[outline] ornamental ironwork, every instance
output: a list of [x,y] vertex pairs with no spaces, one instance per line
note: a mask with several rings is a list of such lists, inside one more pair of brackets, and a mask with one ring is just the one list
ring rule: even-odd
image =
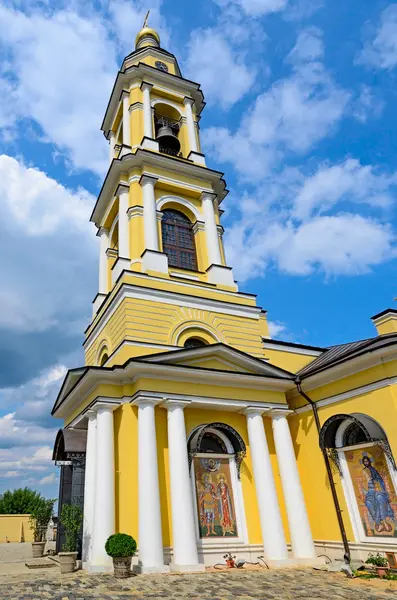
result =
[[341,466],[339,452],[334,448],[327,448],[325,450],[331,462],[331,469],[334,474],[339,474],[342,479],[343,475],[343,474]]

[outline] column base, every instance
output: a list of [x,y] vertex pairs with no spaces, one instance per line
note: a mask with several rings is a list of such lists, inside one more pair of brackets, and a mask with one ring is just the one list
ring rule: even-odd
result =
[[171,562],[170,567],[171,572],[179,573],[200,572],[205,572],[205,565],[201,563],[199,563],[191,565],[181,565],[173,563],[172,564]]
[[125,258],[119,257],[114,264],[112,268],[112,286],[116,282],[123,270],[129,270],[129,269],[131,262],[130,260]]
[[227,267],[222,265],[212,264],[206,271],[208,275],[208,280],[210,283],[223,285],[237,289],[237,286],[234,280],[233,276],[232,267]]
[[93,317],[96,315],[107,296],[107,294],[99,293],[98,293],[95,298],[93,302]]
[[168,565],[152,566],[145,566],[141,565],[137,564],[139,565],[134,565],[132,569],[134,573],[139,574],[158,574],[169,573],[170,571],[170,566]]
[[206,166],[205,157],[205,155],[201,153],[193,151],[191,151],[188,156],[188,160],[190,160],[197,164],[201,165],[202,166]]
[[142,138],[141,146],[142,148],[153,151],[159,152],[159,142],[152,138],[146,137],[146,136]]
[[141,254],[142,262],[142,268],[143,272],[152,271],[164,273],[168,273],[168,258],[166,254],[161,252],[147,249]]

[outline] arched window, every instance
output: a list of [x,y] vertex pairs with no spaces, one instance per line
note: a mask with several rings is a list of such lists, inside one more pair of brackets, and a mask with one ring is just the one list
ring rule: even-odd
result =
[[329,418],[324,424],[320,433],[320,446],[333,460],[341,476],[343,489],[345,494],[355,536],[357,542],[391,541],[395,539],[397,531],[397,503],[395,499],[397,491],[397,470],[393,455],[384,430],[376,421],[367,415],[359,413],[352,414],[336,414]]
[[194,235],[191,222],[186,216],[178,211],[171,209],[167,209],[163,211],[162,224],[162,235],[163,251],[168,257],[168,263],[170,266],[193,270],[197,270],[196,252],[195,247]]
[[105,364],[109,357],[107,353],[105,352],[101,357],[100,362],[100,366],[103,366]]
[[201,543],[213,543],[218,538],[231,538],[233,542],[246,542],[243,501],[239,473],[239,467],[246,450],[244,442],[238,432],[227,424],[217,422],[200,426],[191,433],[188,443],[189,456],[192,462],[192,484],[197,514],[196,525],[197,536]]
[[186,340],[184,344],[184,348],[189,349],[203,347],[207,345],[204,341],[199,338],[193,337],[191,337]]

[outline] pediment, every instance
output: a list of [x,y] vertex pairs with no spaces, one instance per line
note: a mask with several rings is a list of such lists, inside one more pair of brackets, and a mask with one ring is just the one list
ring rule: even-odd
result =
[[222,344],[214,344],[203,347],[190,349],[184,349],[148,356],[144,360],[148,362],[154,362],[158,364],[167,364],[176,366],[191,367],[195,367],[203,369],[260,375],[274,378],[289,379],[294,376],[290,373],[263,360],[249,355],[232,347]]

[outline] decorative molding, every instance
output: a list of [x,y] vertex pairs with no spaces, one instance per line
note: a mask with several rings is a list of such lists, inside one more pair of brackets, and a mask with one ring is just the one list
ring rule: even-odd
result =
[[194,234],[195,234],[199,231],[205,231],[205,222],[197,220],[194,224],[192,229]]
[[138,110],[142,111],[143,109],[143,103],[141,102],[135,102],[129,106],[129,112],[130,114],[135,111]]
[[118,250],[114,248],[109,248],[106,250],[106,254],[107,258],[118,258]]
[[193,214],[198,222],[201,216],[201,215],[193,203],[184,198],[180,196],[172,195],[166,195],[160,197],[156,202],[157,209],[160,211],[166,203],[171,202],[183,206],[187,209]]
[[[359,387],[353,389],[315,402],[318,409],[320,408],[344,401],[354,397],[369,393],[378,389],[390,386],[397,383],[397,376],[392,378],[387,378]],[[311,405],[308,404],[295,410],[296,415],[306,412],[311,411]]]

